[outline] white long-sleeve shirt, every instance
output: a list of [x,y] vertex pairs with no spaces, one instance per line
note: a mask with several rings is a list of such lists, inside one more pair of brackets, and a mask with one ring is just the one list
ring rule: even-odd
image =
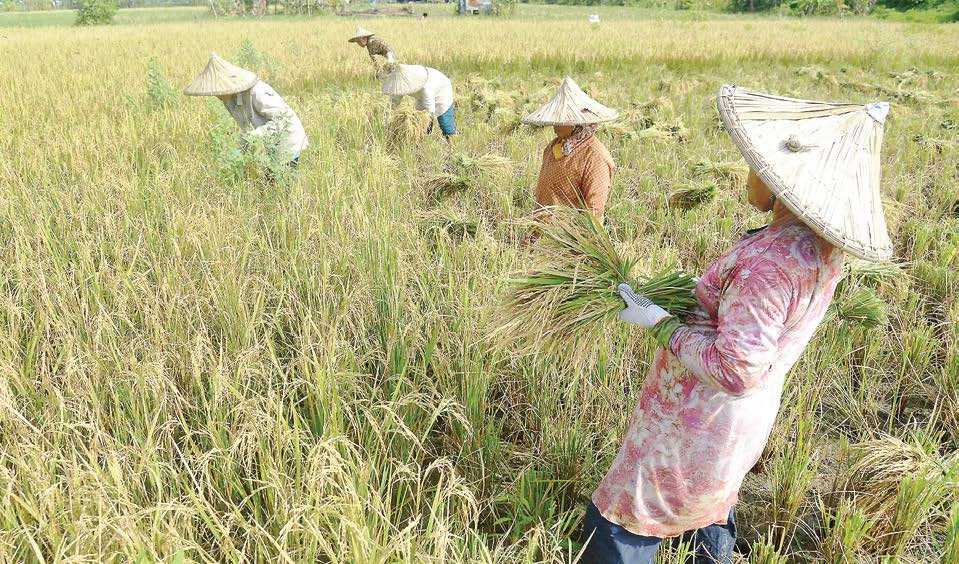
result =
[[[421,89],[411,94],[416,100],[416,109],[428,112],[435,117],[442,115],[453,105],[453,92],[451,80],[441,72],[427,66],[427,81]],[[391,96],[392,104],[396,107],[402,100],[402,96]]]
[[250,89],[235,95],[224,103],[228,111],[238,124],[242,131],[257,136],[262,136],[278,133],[280,140],[279,149],[288,160],[294,160],[308,145],[308,138],[301,122],[297,115],[276,91],[265,82],[259,81]]

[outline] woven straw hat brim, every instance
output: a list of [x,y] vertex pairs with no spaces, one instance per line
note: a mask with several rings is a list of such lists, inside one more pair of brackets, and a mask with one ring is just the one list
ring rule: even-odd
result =
[[412,65],[398,64],[392,73],[385,78],[382,85],[382,92],[387,95],[402,96],[412,94],[423,88],[427,81],[429,76],[429,70],[425,67],[418,65]]
[[347,42],[357,42],[359,39],[371,37],[375,34],[364,28],[359,27],[354,34]]
[[211,57],[203,71],[195,78],[193,82],[184,89],[184,94],[190,96],[218,96],[235,94],[252,88],[259,80],[256,74],[231,64],[214,53]]
[[618,112],[601,104],[587,95],[570,77],[565,77],[554,97],[545,104],[535,111],[523,118],[522,122],[529,125],[540,126],[550,126],[565,125],[570,126],[596,124],[612,121],[618,118]]
[[784,205],[811,229],[834,245],[862,259],[881,262],[891,258],[893,249],[888,233],[880,195],[880,152],[883,134],[883,124],[888,107],[885,103],[864,105],[820,102],[773,96],[726,85],[719,90],[718,110],[726,129],[752,169]]

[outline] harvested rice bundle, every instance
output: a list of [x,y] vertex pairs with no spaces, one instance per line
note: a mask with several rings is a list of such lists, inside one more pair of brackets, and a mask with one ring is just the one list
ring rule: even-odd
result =
[[700,176],[709,176],[719,181],[740,183],[744,183],[749,171],[748,165],[742,161],[727,161],[721,162],[708,159],[703,159],[693,165],[692,170],[693,174]]
[[688,210],[708,202],[712,200],[716,195],[717,187],[714,182],[707,181],[699,185],[680,190],[670,195],[669,200],[669,207],[682,210]]
[[661,128],[658,124],[636,132],[636,138],[652,141],[667,142],[672,141],[673,137],[671,133],[668,130]]
[[858,259],[850,259],[844,265],[844,278],[842,283],[851,280],[883,287],[899,287],[908,276],[899,264],[892,262],[875,262]]
[[474,158],[465,153],[454,153],[441,171],[426,178],[423,182],[423,186],[428,196],[435,201],[439,201],[451,195],[464,190],[477,188],[484,179],[489,179],[508,174],[512,169],[513,163],[507,158],[500,155],[489,153]]
[[856,325],[868,330],[886,326],[888,322],[887,304],[870,288],[860,288],[844,298],[838,299],[831,304],[826,314],[826,320],[837,320],[845,324]]
[[424,214],[421,218],[420,224],[423,232],[434,238],[443,235],[454,241],[461,241],[467,238],[475,237],[478,229],[479,223],[477,219],[469,217],[464,214],[453,213],[448,211],[438,211]]
[[554,210],[547,225],[538,225],[540,236],[533,248],[537,262],[527,275],[508,280],[508,289],[493,336],[499,343],[521,354],[560,354],[566,357],[572,356],[574,364],[590,356],[590,342],[602,334],[624,305],[616,287],[624,281],[672,314],[682,316],[692,311],[698,303],[693,293],[695,282],[692,277],[680,272],[671,272],[648,276],[633,274],[635,261],[623,258],[617,251],[606,230],[592,214],[565,210]]
[[490,123],[500,132],[506,134],[511,134],[521,127],[522,114],[512,107],[498,107],[490,114]]
[[397,149],[407,146],[414,146],[424,138],[430,117],[424,112],[418,112],[410,108],[400,108],[394,111],[393,117],[387,126],[386,135],[387,146],[392,149]]

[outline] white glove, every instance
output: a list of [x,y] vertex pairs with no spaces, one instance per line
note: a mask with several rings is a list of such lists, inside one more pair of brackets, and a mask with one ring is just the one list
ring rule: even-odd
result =
[[618,292],[626,304],[626,308],[619,313],[619,318],[627,323],[636,324],[646,328],[651,328],[670,315],[667,311],[651,302],[647,297],[637,293],[626,283],[621,283],[618,287]]

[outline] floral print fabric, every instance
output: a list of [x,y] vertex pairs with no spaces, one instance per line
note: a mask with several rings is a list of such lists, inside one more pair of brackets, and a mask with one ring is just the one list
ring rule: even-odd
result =
[[760,232],[748,235],[708,268],[696,289],[701,308],[671,335],[669,350],[659,349],[631,418],[625,440],[607,475],[591,498],[605,518],[641,536],[671,537],[716,523],[724,523],[737,498],[743,478],[760,457],[778,412],[785,375],[809,343],[829,304],[842,272],[842,254],[788,213]]

